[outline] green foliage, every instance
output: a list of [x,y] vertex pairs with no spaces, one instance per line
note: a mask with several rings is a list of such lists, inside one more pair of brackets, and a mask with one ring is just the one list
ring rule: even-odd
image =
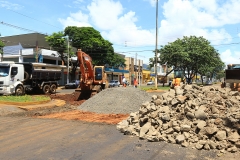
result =
[[[68,46],[67,41],[69,40],[70,41],[69,45],[70,45],[70,57],[74,55],[75,55],[75,53],[71,51],[72,46],[73,47],[77,49],[80,49],[91,57],[93,62],[92,61],[93,65],[103,65],[107,64],[110,66],[120,66],[124,65],[125,67],[125,59],[120,56],[116,54],[114,54],[114,50],[112,46],[112,43],[107,40],[104,39],[98,31],[91,27],[83,27],[69,26],[65,28],[64,32],[53,33],[52,35],[46,37],[46,40],[53,49],[59,52],[61,59],[65,62],[63,63],[67,64],[66,59],[66,57],[64,57],[63,53],[67,53],[67,50]],[[78,67],[78,63],[76,62],[70,62],[70,66],[72,66],[72,71],[70,71],[72,74],[73,78],[74,78],[76,67]],[[67,40],[66,38],[67,35],[70,38]]]
[[100,32],[91,27],[85,27],[67,26],[64,31],[65,35],[68,35],[69,37],[72,41],[72,46],[85,52],[89,54],[97,53],[101,53],[114,52],[113,50],[112,43],[111,43],[107,40],[106,40],[101,36]]
[[46,101],[50,100],[50,97],[41,95],[42,96],[35,96],[26,95],[22,96],[0,96],[0,103],[1,101],[4,102],[2,101],[9,102],[33,102]]
[[169,86],[161,87],[163,86],[158,86],[157,89],[155,87],[151,86],[140,86],[140,89],[146,91],[157,90],[166,91],[170,89],[170,87]]
[[222,70],[218,72],[217,71],[216,78],[217,80],[221,80],[220,79],[225,77],[225,72],[226,71]]
[[51,46],[53,50],[58,51],[60,53],[65,53],[63,52],[67,53],[67,41],[65,37],[64,38],[64,33],[62,32],[56,32],[58,33],[53,33],[52,35],[45,37],[46,41],[50,44],[48,45]]
[[3,54],[3,48],[5,45],[0,39],[0,54]]
[[192,79],[198,72],[202,75],[204,75],[208,73],[208,72],[212,75],[213,75],[221,69],[223,68],[224,64],[221,60],[219,56],[219,54],[210,44],[210,42],[202,37],[191,36],[189,37],[183,37],[183,39],[178,39],[175,41],[164,46],[159,50],[160,54],[160,58],[161,60],[160,64],[165,64],[166,62],[168,66],[172,66],[173,68],[178,70],[182,70],[186,78],[190,78]]
[[108,64],[111,66],[119,65],[124,64],[125,66],[125,59],[121,57],[118,55],[114,54],[114,50],[112,46],[112,43],[107,40],[106,40],[101,36],[100,32],[91,27],[82,27],[70,26],[65,28],[64,33],[66,35],[68,35],[72,42],[72,46],[78,49],[80,49],[91,57],[94,65],[103,65]]

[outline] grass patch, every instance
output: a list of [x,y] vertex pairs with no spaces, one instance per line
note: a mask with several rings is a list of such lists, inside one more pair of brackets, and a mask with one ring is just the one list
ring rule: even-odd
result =
[[165,87],[159,86],[158,85],[157,89],[153,86],[140,86],[140,89],[145,91],[152,90],[161,90],[165,91],[169,90],[170,87],[168,86],[163,86]]
[[15,96],[9,95],[11,96],[0,96],[0,103],[1,101],[4,102],[38,102],[51,100],[50,97],[42,95],[34,96],[27,95],[21,96]]

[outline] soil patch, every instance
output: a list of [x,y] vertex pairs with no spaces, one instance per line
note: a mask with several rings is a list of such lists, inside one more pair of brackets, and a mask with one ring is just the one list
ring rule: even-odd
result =
[[69,120],[78,120],[90,122],[106,123],[109,124],[116,124],[125,119],[130,115],[126,114],[99,114],[91,112],[87,112],[75,110],[72,111],[60,113],[56,113],[42,116],[37,116],[37,118],[53,118]]
[[69,109],[64,111],[63,110],[58,113],[47,110],[50,112],[48,113],[42,114],[33,116],[33,117],[40,118],[52,118],[68,120],[77,120],[89,122],[94,122],[112,124],[116,124],[127,118],[130,115],[128,114],[101,114],[92,112],[82,111],[76,110],[76,107],[80,106],[82,103],[86,101],[86,99],[82,99],[78,101],[75,101],[74,98],[73,94],[57,94],[55,95],[49,95],[51,99],[58,99],[66,101],[66,103]]
[[53,95],[49,95],[51,99],[58,99],[66,101],[66,103],[74,106],[78,106],[82,104],[82,103],[86,101],[86,99],[82,99],[77,101],[74,100],[74,94],[51,94]]

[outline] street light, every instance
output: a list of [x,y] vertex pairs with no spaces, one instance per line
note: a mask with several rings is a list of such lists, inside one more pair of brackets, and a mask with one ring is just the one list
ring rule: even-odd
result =
[[155,48],[156,46],[155,51],[155,87],[157,90],[157,52],[158,38],[158,0],[156,0],[156,44]]

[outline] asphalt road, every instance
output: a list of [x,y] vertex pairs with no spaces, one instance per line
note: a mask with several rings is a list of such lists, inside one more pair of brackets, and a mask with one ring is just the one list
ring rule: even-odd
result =
[[[188,148],[184,148],[178,145],[164,142],[149,142],[146,140],[141,140],[137,137],[129,135],[124,135],[117,130],[115,125],[111,125],[96,123],[91,123],[78,121],[74,121],[54,119],[40,119],[28,117],[14,116],[0,116],[0,160],[47,160],[45,159],[54,160],[123,160],[127,159],[148,160],[171,160],[175,159],[182,160],[198,160],[227,159],[229,160],[234,159],[238,159],[239,154],[227,154],[220,157],[217,156],[217,152],[211,151],[199,151],[195,149]],[[70,93],[74,92],[74,89],[65,89],[61,90],[57,90],[57,93]]]
[[164,142],[148,142],[145,140],[139,140],[136,136],[124,135],[117,130],[115,125],[111,125],[92,123],[88,123],[77,121],[73,121],[50,119],[40,119],[21,117],[0,117],[0,159],[7,160],[44,160],[48,159],[55,160],[104,160],[124,160],[128,159],[147,160],[171,160],[176,159],[180,160],[201,159],[201,160],[208,159],[216,159],[216,153],[211,151],[200,151],[193,149],[189,149],[183,148],[178,145],[171,144]]

